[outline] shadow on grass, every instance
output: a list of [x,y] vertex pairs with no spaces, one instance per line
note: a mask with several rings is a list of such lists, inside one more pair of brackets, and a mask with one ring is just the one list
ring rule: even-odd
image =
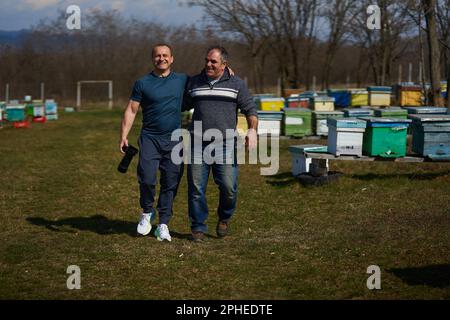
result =
[[266,182],[266,183],[276,187],[287,187],[298,182],[298,180],[293,176],[291,172],[284,172],[286,173],[281,173],[271,176],[269,176]]
[[450,286],[450,265],[446,264],[439,265],[432,265],[420,267],[408,268],[395,268],[387,270],[392,273],[403,281],[410,285],[425,285],[430,287],[439,288],[444,288]]
[[367,181],[367,180],[380,179],[402,178],[406,178],[412,180],[432,180],[436,178],[450,174],[450,171],[441,171],[443,172],[415,173],[408,173],[400,174],[396,173],[388,174],[377,174],[373,173],[361,174],[352,174],[348,176],[355,179]]
[[[109,219],[102,215],[95,215],[90,217],[74,217],[57,220],[50,220],[38,217],[33,217],[27,218],[27,221],[35,225],[44,227],[55,232],[61,232],[76,233],[75,229],[81,231],[90,231],[102,235],[125,234],[133,237],[143,237],[138,235],[136,230],[137,222],[133,222]],[[175,238],[184,239],[189,238],[190,234],[183,234],[171,231],[171,236]],[[154,233],[157,227],[153,226],[150,236],[155,237]],[[66,227],[72,228],[70,230]]]
[[[56,220],[50,220],[38,217],[33,217],[27,218],[27,221],[35,225],[42,226],[54,232],[62,232],[75,233],[75,229],[82,231],[90,231],[101,235],[124,234],[135,237],[137,236],[136,227],[136,222],[130,222],[126,221],[109,219],[102,215],[96,215],[89,217],[73,217]],[[73,229],[67,229],[67,227],[71,228]]]

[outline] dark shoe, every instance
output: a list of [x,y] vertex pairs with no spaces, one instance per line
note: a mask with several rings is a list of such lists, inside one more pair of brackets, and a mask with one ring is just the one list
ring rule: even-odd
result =
[[228,221],[219,221],[216,228],[217,237],[222,238],[226,236],[229,235],[230,231],[230,222]]
[[194,242],[203,242],[205,239],[205,234],[202,232],[197,231],[193,231],[190,237],[190,240]]

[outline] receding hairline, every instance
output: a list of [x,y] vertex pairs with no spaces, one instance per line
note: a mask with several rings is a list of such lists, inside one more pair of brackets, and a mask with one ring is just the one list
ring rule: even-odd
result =
[[212,46],[207,49],[206,55],[208,55],[213,51],[217,51],[219,54],[221,58],[221,62],[223,63],[227,63],[229,58],[229,56],[228,52],[224,47],[220,46]]

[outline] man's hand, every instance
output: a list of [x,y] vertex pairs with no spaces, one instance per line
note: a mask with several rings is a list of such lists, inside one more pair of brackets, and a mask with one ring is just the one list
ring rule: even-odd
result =
[[128,140],[126,138],[122,138],[124,139],[121,139],[120,144],[120,152],[123,154],[125,154],[125,151],[124,153],[123,148],[124,146],[128,147]]
[[246,148],[249,150],[252,150],[257,147],[257,134],[255,129],[249,129],[247,135],[245,139]]

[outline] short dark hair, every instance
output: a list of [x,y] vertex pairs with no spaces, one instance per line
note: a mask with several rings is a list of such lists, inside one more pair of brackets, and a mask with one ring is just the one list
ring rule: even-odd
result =
[[171,46],[165,43],[161,43],[157,44],[153,47],[152,52],[152,57],[154,56],[155,50],[158,47],[165,47],[169,48],[169,50],[172,57],[173,55],[173,50]]
[[210,51],[215,50],[219,51],[221,55],[221,62],[224,63],[228,62],[229,56],[228,52],[227,51],[224,47],[220,46],[216,45],[218,46],[213,46],[209,47],[206,54],[208,54]]

